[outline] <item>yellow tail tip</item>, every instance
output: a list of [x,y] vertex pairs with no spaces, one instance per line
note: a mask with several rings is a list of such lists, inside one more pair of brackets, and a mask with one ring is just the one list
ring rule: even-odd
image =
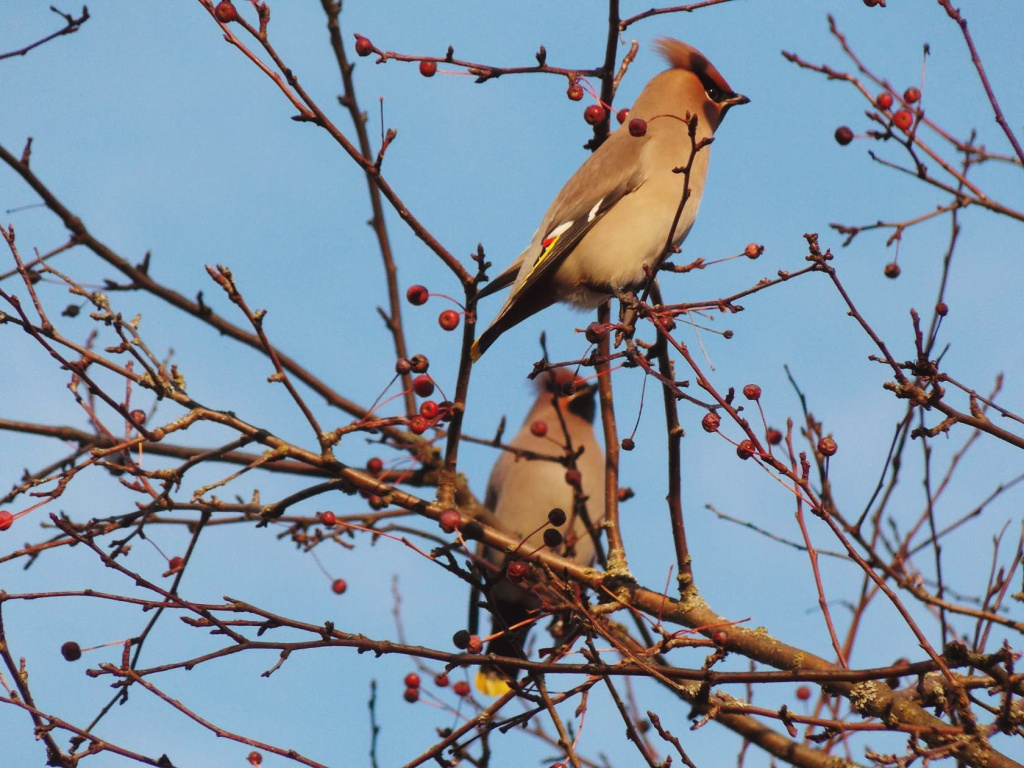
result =
[[482,693],[492,698],[497,698],[509,692],[511,688],[505,678],[496,670],[486,670],[482,669],[477,672],[475,680],[475,686]]
[[476,339],[473,344],[470,351],[471,362],[474,363],[478,361],[482,355],[484,350],[481,348],[479,339]]

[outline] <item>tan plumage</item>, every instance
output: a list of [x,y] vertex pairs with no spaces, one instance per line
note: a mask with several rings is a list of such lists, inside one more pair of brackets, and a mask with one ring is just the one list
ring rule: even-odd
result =
[[[543,530],[554,526],[548,525],[548,513],[555,508],[563,509],[567,517],[565,524],[558,527],[565,540],[558,552],[583,564],[591,564],[595,556],[595,544],[582,517],[574,514],[574,495],[572,487],[566,481],[566,466],[556,461],[528,459],[503,451],[491,472],[485,502],[504,529],[525,541],[518,551],[529,552],[543,546]],[[584,450],[576,461],[586,502],[587,515],[597,531],[604,514],[604,453],[598,443],[592,424],[596,407],[594,387],[583,386],[570,396],[562,395],[561,386],[574,378],[567,370],[551,374],[510,447],[548,457],[563,458],[566,454],[566,433],[573,453]],[[487,653],[512,657],[522,656],[522,646],[527,629],[505,631],[532,615],[542,606],[538,595],[504,578],[490,588],[486,603],[492,612],[492,634],[507,631],[487,644]],[[494,696],[508,687],[498,669],[483,667],[476,686]],[[504,567],[506,554],[484,548],[480,555],[497,569]],[[534,422],[545,422],[547,435],[539,438],[530,431]],[[566,425],[562,430],[559,412]]]
[[[730,107],[750,101],[732,90],[723,77],[699,51],[675,39],[659,38],[657,48],[672,67],[654,77],[640,93],[625,122],[581,165],[552,202],[528,248],[500,275],[480,291],[482,297],[514,283],[502,309],[473,346],[472,355],[476,361],[503,332],[555,302],[567,302],[579,308],[593,308],[617,291],[636,290],[646,281],[645,265],[653,268],[663,253],[684,190],[684,174],[672,172],[687,163],[692,146],[684,119],[688,113],[698,117],[696,141],[712,136]],[[707,172],[710,147],[706,147],[697,154],[689,178],[691,195],[672,234],[672,245],[678,245],[687,235],[697,215]],[[629,134],[629,120],[637,118],[647,121],[646,133],[640,137]]]

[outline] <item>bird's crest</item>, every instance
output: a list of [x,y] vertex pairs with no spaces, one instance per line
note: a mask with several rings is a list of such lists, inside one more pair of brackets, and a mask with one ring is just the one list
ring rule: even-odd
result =
[[709,80],[715,84],[722,93],[731,93],[732,90],[725,79],[704,55],[694,47],[673,38],[661,37],[654,42],[659,53],[674,68],[681,69],[695,73],[702,81]]

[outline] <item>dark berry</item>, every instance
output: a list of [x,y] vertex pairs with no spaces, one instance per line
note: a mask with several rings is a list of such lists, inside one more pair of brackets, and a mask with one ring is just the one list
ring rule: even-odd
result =
[[744,460],[748,459],[756,453],[756,449],[752,441],[748,440],[743,440],[737,447],[736,452],[739,457]]
[[61,645],[61,653],[64,659],[69,662],[74,662],[81,658],[82,653],[79,644],[73,641],[68,641]]
[[647,122],[640,118],[634,118],[629,121],[628,130],[631,136],[636,137],[643,137],[647,132]]

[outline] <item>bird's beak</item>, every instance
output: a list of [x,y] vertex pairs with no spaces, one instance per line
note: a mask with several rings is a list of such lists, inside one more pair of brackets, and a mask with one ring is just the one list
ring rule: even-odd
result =
[[746,104],[750,102],[749,98],[741,94],[733,94],[721,102],[724,107],[728,107]]

